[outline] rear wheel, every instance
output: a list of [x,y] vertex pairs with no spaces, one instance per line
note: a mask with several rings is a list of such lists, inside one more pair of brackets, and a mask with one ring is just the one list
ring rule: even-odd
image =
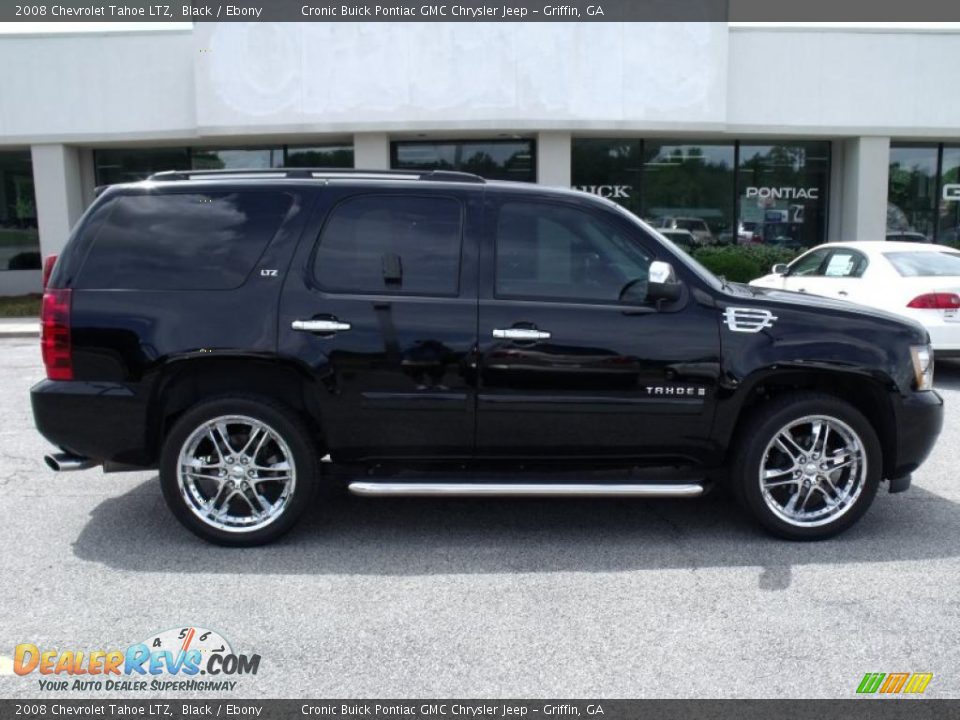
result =
[[270,542],[289,530],[309,504],[315,493],[319,465],[311,436],[299,416],[285,406],[254,398],[220,398],[201,403],[187,411],[174,425],[165,442],[161,456],[160,479],[165,500],[177,519],[198,536],[215,543],[234,546],[252,546]]
[[857,409],[838,398],[818,393],[798,393],[778,398],[759,408],[743,429],[731,478],[739,498],[763,526],[776,535],[790,539],[815,540],[831,537],[850,527],[867,511],[875,496],[881,479],[882,457],[879,441],[871,425]]

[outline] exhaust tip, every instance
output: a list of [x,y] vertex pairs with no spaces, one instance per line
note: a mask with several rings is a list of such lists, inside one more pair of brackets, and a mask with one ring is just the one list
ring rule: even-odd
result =
[[87,457],[79,456],[68,453],[54,453],[45,455],[43,459],[46,465],[52,470],[56,472],[62,472],[83,470],[88,469],[100,464],[100,462]]

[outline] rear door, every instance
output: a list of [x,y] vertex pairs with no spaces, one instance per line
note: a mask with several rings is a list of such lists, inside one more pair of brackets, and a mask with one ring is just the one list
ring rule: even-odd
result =
[[402,183],[390,189],[349,187],[332,182],[325,190],[318,215],[322,218],[315,242],[301,242],[280,305],[279,351],[299,361],[313,377],[324,424],[322,430],[334,460],[342,461],[396,457],[433,459],[470,458],[474,447],[474,383],[473,352],[477,337],[476,244],[479,231],[481,192]]

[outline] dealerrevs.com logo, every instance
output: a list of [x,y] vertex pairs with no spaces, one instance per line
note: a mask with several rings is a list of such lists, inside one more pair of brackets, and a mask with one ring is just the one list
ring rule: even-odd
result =
[[112,691],[116,692],[163,691],[234,691],[239,683],[237,676],[254,675],[258,672],[261,656],[257,654],[238,654],[220,634],[203,628],[190,626],[165,631],[122,649],[47,649],[31,643],[17,644],[14,655],[13,670],[19,676],[39,675],[37,682],[41,691]]

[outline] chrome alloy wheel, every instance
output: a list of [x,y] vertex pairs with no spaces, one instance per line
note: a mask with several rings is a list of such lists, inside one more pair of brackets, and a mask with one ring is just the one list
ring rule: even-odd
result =
[[279,433],[262,421],[243,415],[227,415],[208,420],[194,430],[182,445],[177,464],[178,486],[188,508],[205,524],[223,531],[238,533],[255,531],[268,526],[282,515],[291,500],[296,482],[295,462],[289,447]]
[[862,440],[850,426],[837,418],[823,415],[811,415],[792,421],[777,432],[764,451],[759,473],[760,490],[766,505],[782,521],[798,527],[814,527],[826,525],[838,519],[851,509],[863,490],[867,476],[867,457]]

